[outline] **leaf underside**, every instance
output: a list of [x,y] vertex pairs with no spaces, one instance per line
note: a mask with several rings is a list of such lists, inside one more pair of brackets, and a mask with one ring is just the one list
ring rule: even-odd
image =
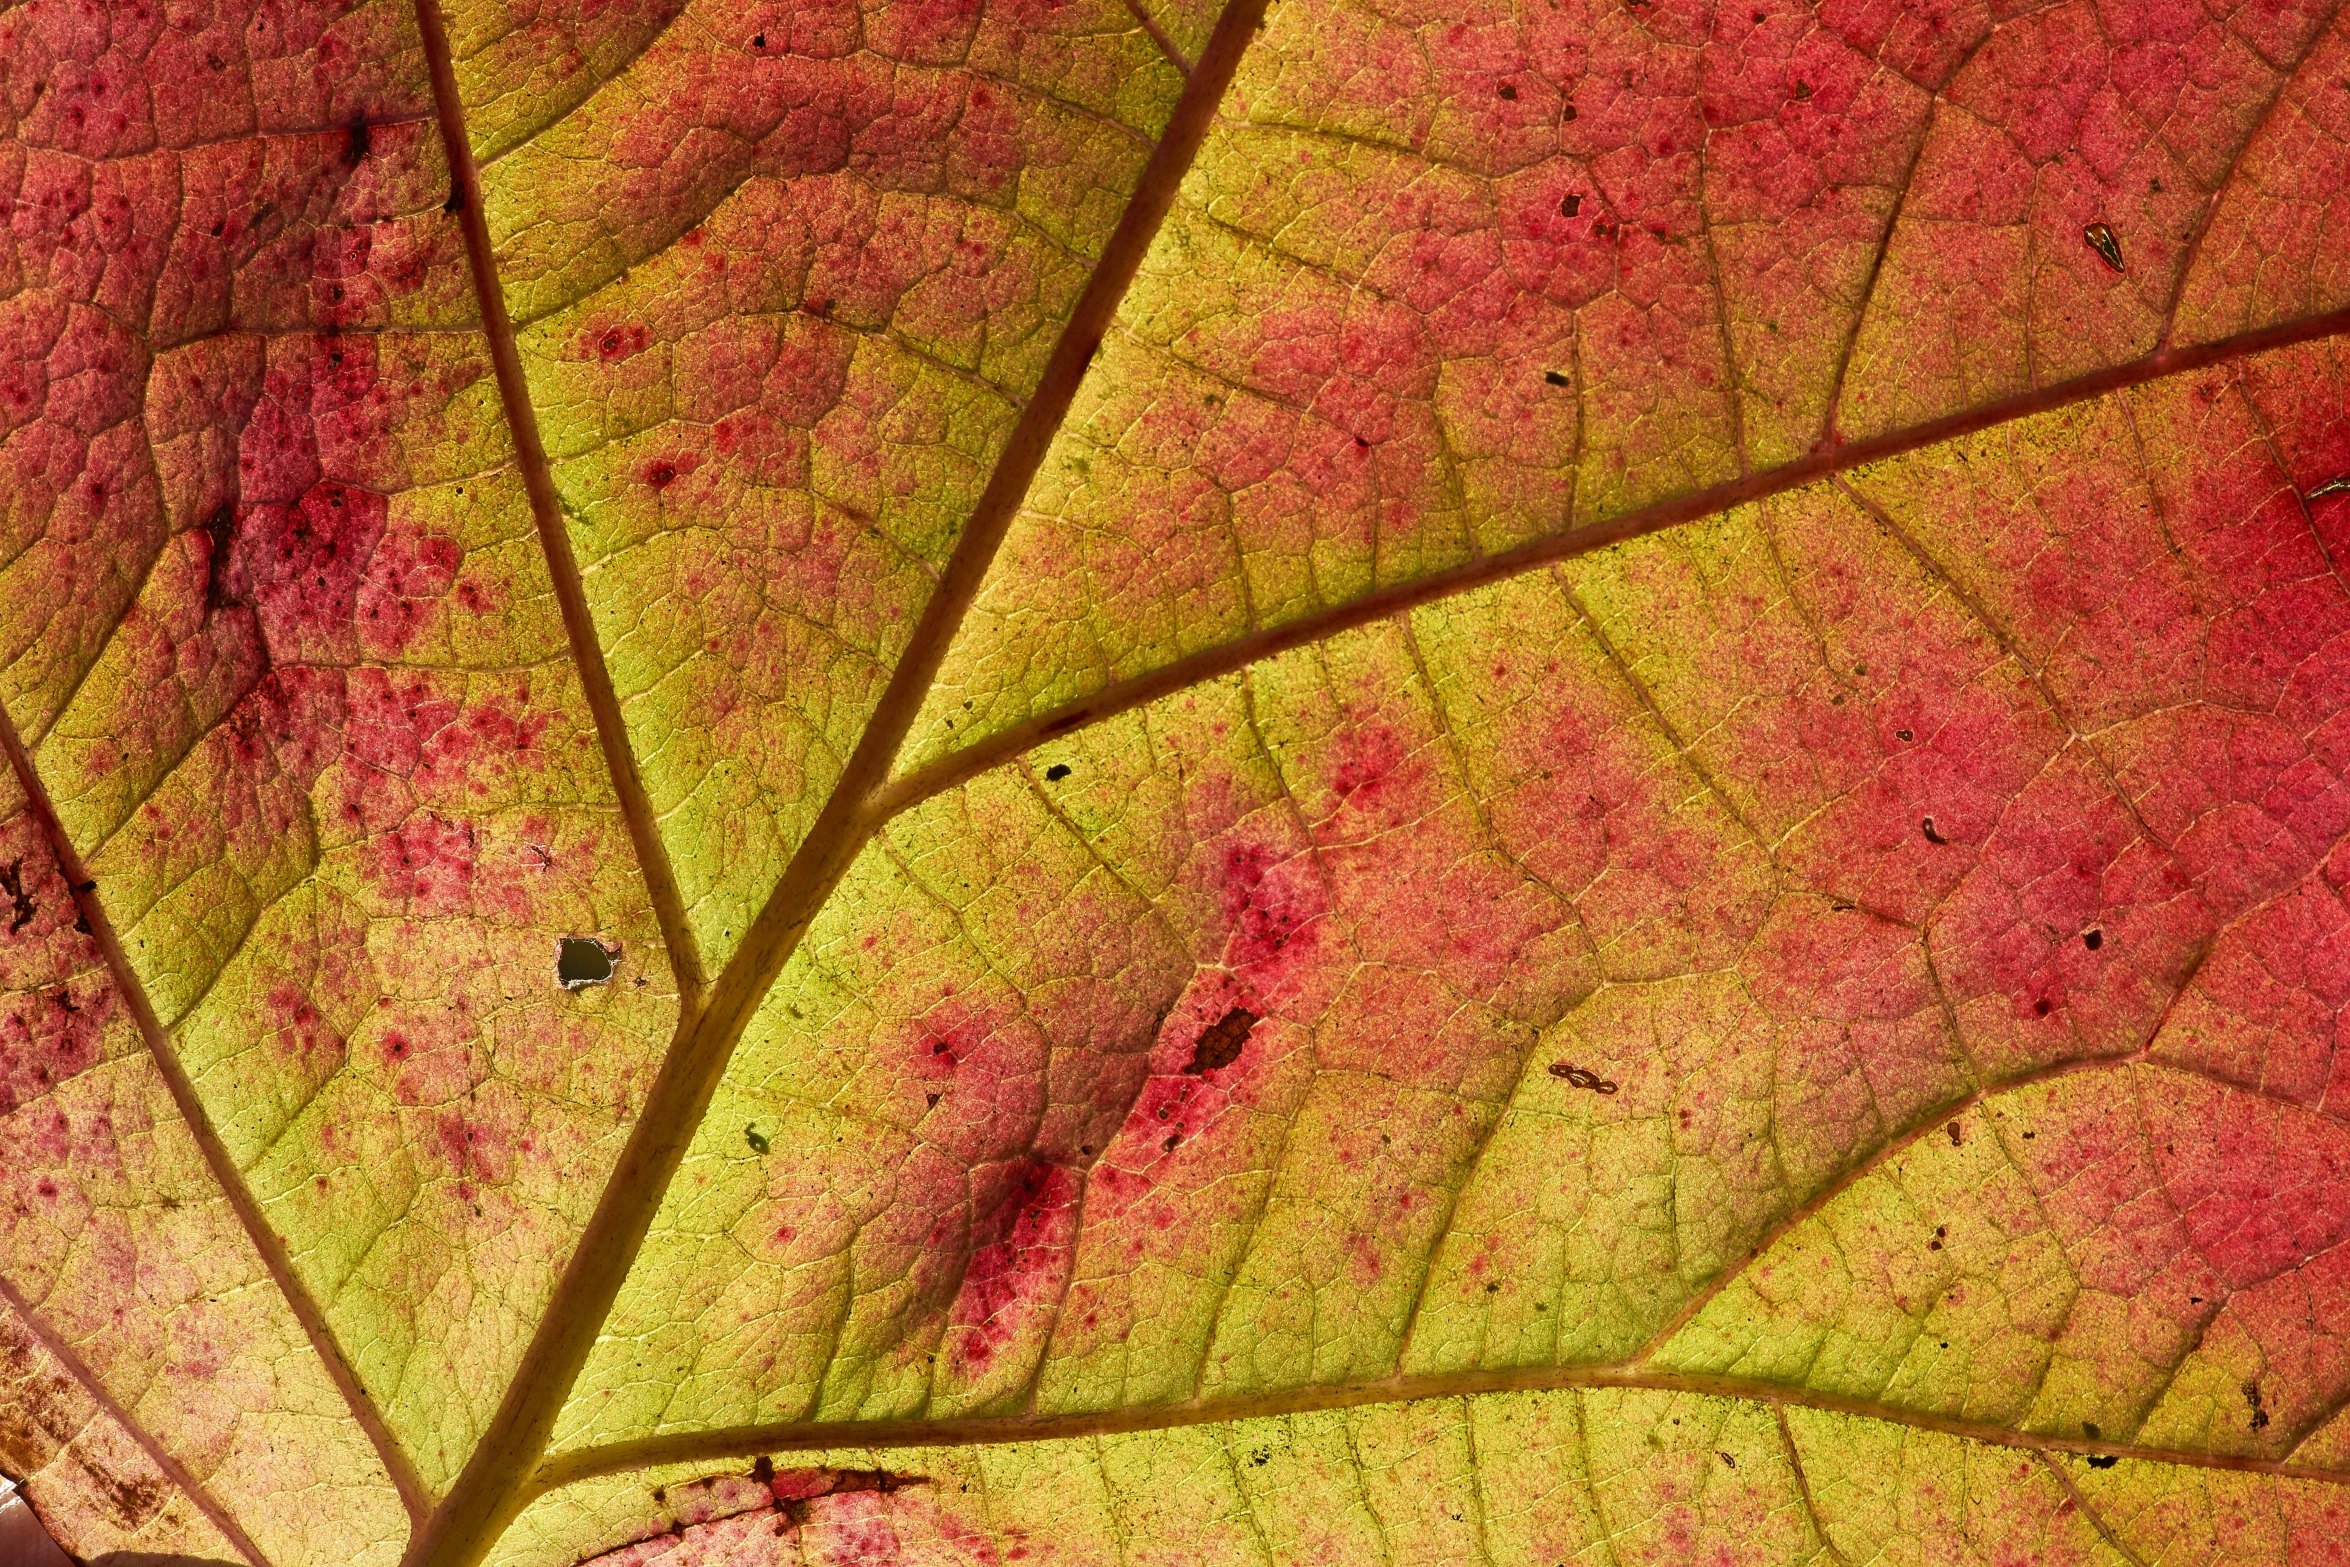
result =
[[2350,18],[2324,1],[1554,0],[1469,11],[1360,0],[453,0],[24,0],[0,29],[0,1467],[64,1548],[298,1567],[650,1562],[2326,1562],[2350,1556],[2350,1106],[2334,1085],[2350,939]]

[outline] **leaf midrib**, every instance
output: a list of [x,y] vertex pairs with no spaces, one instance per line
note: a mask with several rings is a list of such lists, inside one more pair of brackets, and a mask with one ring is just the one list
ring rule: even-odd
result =
[[[1265,0],[1231,0],[1222,13],[991,474],[865,728],[813,824],[726,968],[705,994],[681,989],[681,1020],[619,1158],[491,1421],[454,1486],[410,1543],[403,1567],[474,1567],[519,1511],[554,1426],[744,1028],[825,899],[880,821],[868,802],[881,785],[1105,334],[1189,168],[1261,17]],[[459,173],[470,167],[448,45],[434,0],[417,0],[443,130]],[[475,176],[465,204],[467,251],[494,339],[504,315]],[[633,771],[616,705],[597,714],[599,733]],[[649,832],[658,855],[658,832],[640,789],[634,803],[623,797],[633,836]],[[577,661],[602,669],[591,626],[572,641]],[[570,560],[568,538],[541,523],[553,560]],[[525,392],[521,412],[536,437]]]

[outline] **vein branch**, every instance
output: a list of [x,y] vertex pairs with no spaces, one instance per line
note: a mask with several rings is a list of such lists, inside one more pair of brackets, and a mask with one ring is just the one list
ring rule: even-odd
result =
[[4,1279],[0,1277],[0,1301],[13,1311],[34,1339],[63,1366],[108,1417],[112,1418],[222,1535],[254,1567],[271,1567],[268,1559],[225,1508],[111,1394],[74,1348],[50,1331],[26,1299]]
[[[208,1112],[141,982],[129,963],[119,937],[97,896],[95,881],[67,835],[10,715],[0,706],[0,747],[70,888],[85,925],[167,1091],[212,1176],[351,1413],[371,1443],[412,1520],[422,1520],[428,1504],[424,1481],[351,1368],[319,1303],[301,1281],[285,1243],[269,1223]],[[103,1397],[95,1381],[82,1379]]]
[[2350,308],[2183,348],[2164,349],[2142,358],[1882,435],[1830,444],[1782,467],[1703,488],[1587,526],[1541,537],[1505,551],[1239,636],[1044,711],[893,779],[875,794],[869,806],[878,817],[891,817],[1032,748],[1256,663],[1365,625],[1622,543],[1711,518],[1716,514],[1983,430],[2089,401],[2132,386],[2300,344],[2350,333]]
[[624,716],[598,641],[583,582],[532,405],[489,234],[479,171],[465,126],[451,49],[437,0],[415,0],[442,142],[460,205],[458,217],[497,388],[576,671],[593,718],[600,747],[685,1007],[691,1012],[708,983],[682,895],[626,731]]
[[1780,1409],[1804,1408],[1874,1420],[2025,1452],[2112,1457],[2350,1487],[2350,1473],[2276,1460],[2197,1451],[2149,1448],[2014,1428],[1803,1387],[1717,1374],[1644,1371],[1617,1366],[1543,1367],[1408,1376],[1105,1412],[1052,1416],[1024,1415],[923,1420],[799,1422],[669,1434],[579,1450],[548,1462],[528,1482],[532,1498],[579,1481],[663,1465],[721,1461],[788,1452],[1028,1443],[1193,1427],[1343,1409],[1515,1392],[1608,1389],[1645,1390],[1742,1400]]

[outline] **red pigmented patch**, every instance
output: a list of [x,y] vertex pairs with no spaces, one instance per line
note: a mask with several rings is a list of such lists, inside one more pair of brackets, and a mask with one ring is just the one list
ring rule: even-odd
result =
[[949,1370],[964,1376],[981,1375],[1039,1311],[1049,1309],[1067,1267],[1075,1231],[1078,1176],[1071,1168],[1030,1157],[1007,1167],[997,1200],[974,1224],[971,1237],[972,1253],[949,1320]]
[[689,452],[662,456],[649,460],[639,468],[639,476],[644,483],[656,491],[665,490],[682,478],[689,476],[700,466],[701,458]]
[[651,342],[649,329],[641,323],[609,323],[583,331],[579,339],[579,348],[583,356],[591,356],[606,363],[627,359],[645,350]]

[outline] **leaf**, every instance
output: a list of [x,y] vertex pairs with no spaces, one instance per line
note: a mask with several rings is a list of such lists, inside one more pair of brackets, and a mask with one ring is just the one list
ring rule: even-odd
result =
[[10,234],[0,319],[0,1188],[0,1465],[69,1550],[442,1566],[664,1556],[838,1560],[2308,1561],[2342,1549],[2344,1136],[2333,1072],[2350,806],[2341,763],[2350,527],[2349,22],[2323,6],[1955,8],[1584,0],[1511,13],[1075,0],[220,5],[204,12],[33,0],[1,16]]

